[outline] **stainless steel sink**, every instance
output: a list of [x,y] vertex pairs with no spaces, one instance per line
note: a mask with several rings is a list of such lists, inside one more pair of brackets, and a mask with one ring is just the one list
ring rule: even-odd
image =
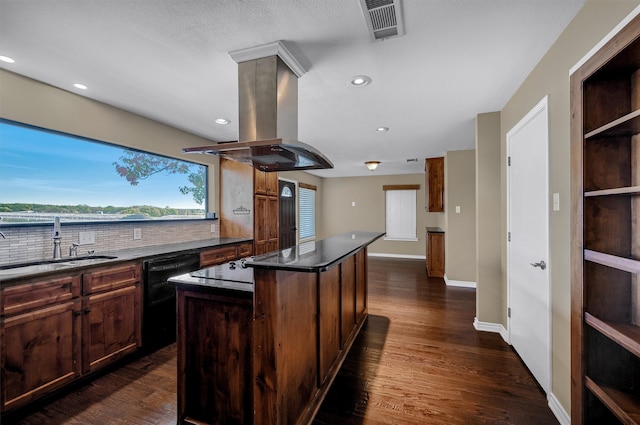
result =
[[9,270],[19,268],[26,273],[26,272],[49,271],[81,265],[89,264],[109,259],[116,259],[118,256],[100,255],[85,255],[87,256],[67,257],[59,259],[41,260],[29,262],[15,263],[3,265],[0,265],[0,270]]

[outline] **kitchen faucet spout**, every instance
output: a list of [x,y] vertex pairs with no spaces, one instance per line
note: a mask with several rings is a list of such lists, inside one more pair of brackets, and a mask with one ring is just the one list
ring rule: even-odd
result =
[[60,248],[61,240],[61,236],[60,219],[57,215],[54,219],[54,223],[53,236],[54,246],[53,259],[57,259],[61,258],[61,246]]

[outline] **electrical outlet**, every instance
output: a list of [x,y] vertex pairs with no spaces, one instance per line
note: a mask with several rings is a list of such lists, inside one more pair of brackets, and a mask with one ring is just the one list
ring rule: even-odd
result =
[[211,233],[215,233],[216,231],[216,224],[214,223],[212,223],[210,229]]
[[355,207],[356,206],[356,202],[354,201],[352,201],[352,207]]
[[560,209],[560,202],[559,193],[553,193],[553,211],[559,211]]
[[142,235],[141,230],[140,228],[134,228],[133,233],[133,238],[134,240],[138,240],[142,239]]
[[79,245],[87,245],[94,244],[95,242],[95,231],[86,231],[84,232],[79,232]]
[[458,213],[462,212],[461,211],[461,207],[460,206],[456,206],[455,208],[455,212]]

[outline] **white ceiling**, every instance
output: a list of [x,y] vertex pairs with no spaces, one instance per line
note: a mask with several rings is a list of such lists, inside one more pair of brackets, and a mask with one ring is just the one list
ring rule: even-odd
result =
[[[371,175],[363,163],[368,160],[383,161],[375,174],[423,173],[423,157],[441,156],[448,150],[472,149],[474,145],[474,120],[477,113],[500,110],[582,6],[585,0],[401,0],[406,35],[373,43],[370,39],[359,0],[0,0],[0,54],[16,59],[16,64],[0,63],[3,68],[167,124],[215,141],[238,140],[237,65],[227,52],[282,40],[308,72],[299,79],[299,139],[321,151],[336,165],[333,170],[312,171],[322,177]],[[367,74],[374,82],[358,89],[348,83],[353,75]],[[231,124],[224,127],[213,123],[216,117],[230,118]],[[85,92],[72,87],[77,81],[89,86]],[[391,128],[386,134],[374,130],[382,125]],[[419,162],[407,163],[409,158],[418,158]]]

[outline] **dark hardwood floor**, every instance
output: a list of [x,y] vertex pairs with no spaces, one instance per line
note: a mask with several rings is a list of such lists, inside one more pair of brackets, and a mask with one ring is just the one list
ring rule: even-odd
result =
[[[314,425],[436,424],[511,424],[518,425],[558,423],[547,406],[546,397],[511,348],[496,334],[475,331],[472,324],[475,313],[475,289],[447,288],[442,279],[426,277],[424,261],[371,258],[369,262],[369,317],[315,419]],[[176,348],[173,344],[114,370],[46,404],[41,404],[12,417],[5,418],[2,423],[55,425],[62,424],[176,424]]]

